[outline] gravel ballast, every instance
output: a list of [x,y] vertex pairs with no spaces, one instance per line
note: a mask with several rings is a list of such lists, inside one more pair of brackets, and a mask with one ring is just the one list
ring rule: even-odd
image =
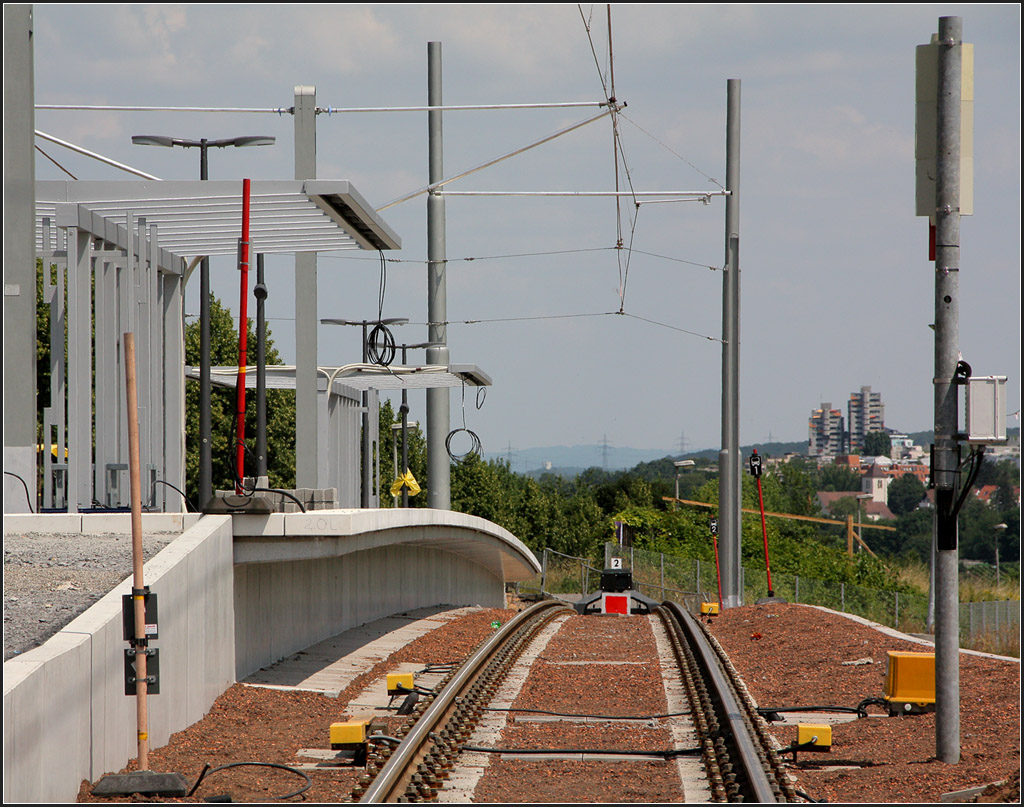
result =
[[[4,661],[37,647],[132,574],[132,542],[130,534],[82,534],[26,533],[4,535],[3,610],[4,636]],[[149,560],[176,537],[178,533],[156,533],[143,535],[144,559]]]

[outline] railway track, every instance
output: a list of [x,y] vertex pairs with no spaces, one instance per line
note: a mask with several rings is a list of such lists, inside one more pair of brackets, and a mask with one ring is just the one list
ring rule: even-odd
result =
[[[471,798],[459,769],[473,756],[482,769],[490,758],[503,760],[487,767],[491,790],[539,786],[537,763],[516,761],[545,759],[545,772],[568,780],[577,768],[587,768],[579,787],[596,787],[595,765],[605,770],[610,763],[631,771],[627,780],[635,801],[666,801],[665,781],[671,780],[676,800],[767,803],[799,800],[751,700],[719,646],[698,621],[673,602],[661,605],[649,617],[580,617],[559,602],[546,601],[529,608],[504,625],[463,664],[417,704],[415,713],[395,737],[375,737],[364,774],[352,794],[360,802],[503,800],[499,798]],[[634,714],[620,707],[618,714],[604,715],[565,709],[567,696],[596,698],[616,692],[631,706],[644,701],[626,690],[652,686],[652,676],[681,692],[679,708],[660,714]],[[565,626],[573,626],[577,638],[594,629],[604,632],[597,642],[609,652],[558,654],[548,649],[539,663],[535,655]],[[487,735],[483,724],[495,720],[516,728],[511,735],[533,738],[532,747],[517,749],[480,746],[480,736],[506,736],[494,729]],[[616,635],[628,625],[647,636],[642,652],[632,647],[617,647]],[[534,709],[510,708],[525,680],[534,675],[542,677],[532,688]],[[569,685],[545,683],[542,672],[568,674]],[[643,788],[656,779],[662,789],[645,795]],[[556,721],[541,725],[521,723],[530,712],[534,721]],[[517,714],[515,725],[504,723],[509,714]],[[553,745],[543,748],[539,736]],[[694,770],[704,781],[694,781]]]

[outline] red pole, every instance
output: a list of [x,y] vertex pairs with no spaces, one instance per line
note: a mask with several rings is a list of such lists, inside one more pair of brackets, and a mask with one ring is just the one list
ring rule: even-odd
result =
[[243,179],[242,220],[242,229],[239,258],[240,280],[239,335],[239,344],[238,371],[236,383],[237,416],[236,429],[237,450],[236,459],[236,480],[235,487],[236,493],[241,493],[244,474],[245,449],[244,445],[245,427],[245,379],[247,359],[247,306],[249,254],[250,183],[250,179]]
[[759,475],[757,481],[764,544],[768,590],[768,597],[774,597],[773,588],[770,575],[770,570],[768,548],[766,525],[761,482]]

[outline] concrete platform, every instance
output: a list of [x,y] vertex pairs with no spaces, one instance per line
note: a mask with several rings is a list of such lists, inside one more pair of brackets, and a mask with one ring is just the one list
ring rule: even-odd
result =
[[[313,691],[336,697],[355,679],[415,639],[453,620],[478,610],[472,606],[454,609],[424,608],[377,620],[327,639],[260,670],[243,680],[246,685]],[[378,707],[378,698],[368,699],[360,696],[359,700],[366,700],[367,709]],[[436,681],[423,679],[423,687],[431,688]],[[384,693],[382,703],[386,705],[388,698]]]

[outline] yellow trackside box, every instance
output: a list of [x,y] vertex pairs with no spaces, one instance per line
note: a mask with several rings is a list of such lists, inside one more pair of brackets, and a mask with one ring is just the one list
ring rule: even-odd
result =
[[935,706],[935,654],[889,651],[887,672],[885,677],[884,694],[885,699],[890,702],[890,713],[918,711],[926,711]]
[[330,744],[333,748],[342,747],[348,747],[366,742],[367,735],[370,719],[359,719],[346,722],[331,723],[330,728]]
[[394,673],[387,675],[386,683],[388,694],[392,696],[413,691],[415,686],[413,673]]
[[720,609],[719,604],[714,602],[702,602],[700,605],[700,615],[719,615]]
[[827,725],[805,724],[798,724],[797,728],[798,730],[797,743],[801,746],[808,744],[806,748],[802,748],[799,750],[828,751],[831,749],[832,739],[832,733],[831,726]]

